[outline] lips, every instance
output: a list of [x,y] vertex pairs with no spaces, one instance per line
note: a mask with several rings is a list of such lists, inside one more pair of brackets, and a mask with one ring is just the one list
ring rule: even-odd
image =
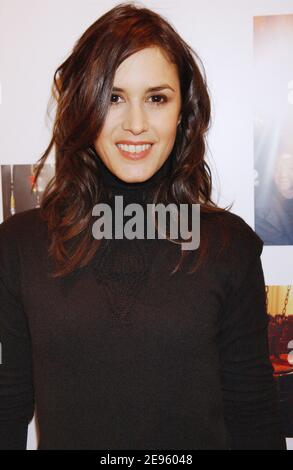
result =
[[[117,148],[121,155],[126,158],[130,160],[139,160],[144,158],[149,154],[151,150],[153,145],[151,145],[151,147],[143,151],[138,153],[132,152],[128,152],[124,150],[123,150],[116,145]],[[123,142],[118,142],[121,143]]]
[[134,145],[142,145],[153,144],[153,142],[147,141],[138,141],[136,142],[132,141],[123,140],[116,142],[116,146],[117,144]]

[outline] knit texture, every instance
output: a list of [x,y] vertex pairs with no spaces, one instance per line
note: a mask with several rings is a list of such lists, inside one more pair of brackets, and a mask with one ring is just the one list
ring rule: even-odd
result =
[[[269,358],[267,335],[268,317],[266,313],[264,279],[260,257],[264,243],[240,216],[230,213],[211,217],[204,222],[210,231],[211,243],[204,263],[197,273],[189,274],[183,270],[170,274],[180,256],[180,246],[163,239],[106,239],[88,266],[81,269],[78,274],[62,279],[51,279],[48,272],[47,229],[37,208],[13,215],[0,225],[0,338],[2,346],[2,363],[0,367],[0,449],[22,449],[26,447],[27,426],[35,411],[39,429],[38,449],[163,449],[285,449],[285,439],[281,431],[277,391]],[[105,182],[104,202],[109,202],[113,207],[115,195],[124,195],[125,203],[138,202],[145,204],[151,191],[162,178],[168,178],[172,163],[169,159],[148,181],[140,183],[125,183],[111,173],[101,160],[99,177]],[[230,244],[223,254],[217,256],[220,228],[224,223],[230,235]]]

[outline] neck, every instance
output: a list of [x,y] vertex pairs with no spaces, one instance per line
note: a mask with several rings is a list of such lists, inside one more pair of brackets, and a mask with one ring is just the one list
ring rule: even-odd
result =
[[131,183],[123,181],[117,176],[110,171],[101,158],[97,154],[97,160],[98,166],[100,170],[100,177],[102,178],[105,189],[110,191],[117,195],[121,194],[126,196],[131,197],[139,198],[139,195],[144,195],[149,193],[153,189],[157,187],[159,183],[168,178],[170,174],[172,166],[172,152],[167,159],[159,169],[148,179],[142,182],[135,182]]

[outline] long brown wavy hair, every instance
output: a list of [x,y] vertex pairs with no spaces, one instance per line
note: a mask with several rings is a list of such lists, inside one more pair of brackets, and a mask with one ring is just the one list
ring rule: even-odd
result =
[[[201,220],[208,214],[224,213],[228,208],[220,208],[211,200],[212,184],[211,170],[205,160],[206,146],[206,134],[210,126],[211,109],[205,71],[199,56],[180,36],[165,18],[151,10],[133,2],[126,2],[117,5],[102,16],[89,27],[76,43],[70,55],[56,70],[52,87],[52,95],[57,105],[51,140],[46,150],[36,164],[35,183],[51,150],[55,150],[55,175],[45,188],[40,207],[41,216],[46,221],[50,236],[49,253],[57,265],[51,277],[61,277],[87,265],[97,251],[101,241],[92,236],[92,208],[101,198],[103,182],[99,178],[99,169],[93,144],[102,128],[109,107],[115,73],[120,64],[131,55],[147,47],[159,47],[169,60],[176,65],[179,76],[182,101],[181,116],[173,149],[173,161],[171,177],[157,186],[153,201],[180,204],[201,204]],[[190,272],[195,272],[208,250],[208,236],[202,236],[202,223],[198,262]],[[173,273],[179,269],[188,252],[182,249],[181,258]],[[223,248],[228,239],[225,235]]]

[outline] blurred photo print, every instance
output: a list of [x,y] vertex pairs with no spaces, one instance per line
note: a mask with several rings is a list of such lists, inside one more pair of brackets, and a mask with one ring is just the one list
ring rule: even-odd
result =
[[255,231],[263,240],[265,245],[293,245],[293,95],[293,14],[284,15],[260,16],[254,17],[254,129],[255,206]]
[[274,377],[277,382],[279,391],[281,416],[283,423],[283,430],[288,437],[293,437],[293,290],[292,285],[285,286],[267,285],[266,288],[267,312],[269,317],[269,326],[268,330],[269,342],[270,358],[274,371]]
[[55,164],[45,164],[41,174],[38,179],[37,183],[32,192],[32,187],[34,180],[34,165],[19,164],[15,165],[0,165],[2,193],[3,219],[4,220],[17,213],[30,209],[39,207],[42,195],[46,186],[53,177],[55,170]]

